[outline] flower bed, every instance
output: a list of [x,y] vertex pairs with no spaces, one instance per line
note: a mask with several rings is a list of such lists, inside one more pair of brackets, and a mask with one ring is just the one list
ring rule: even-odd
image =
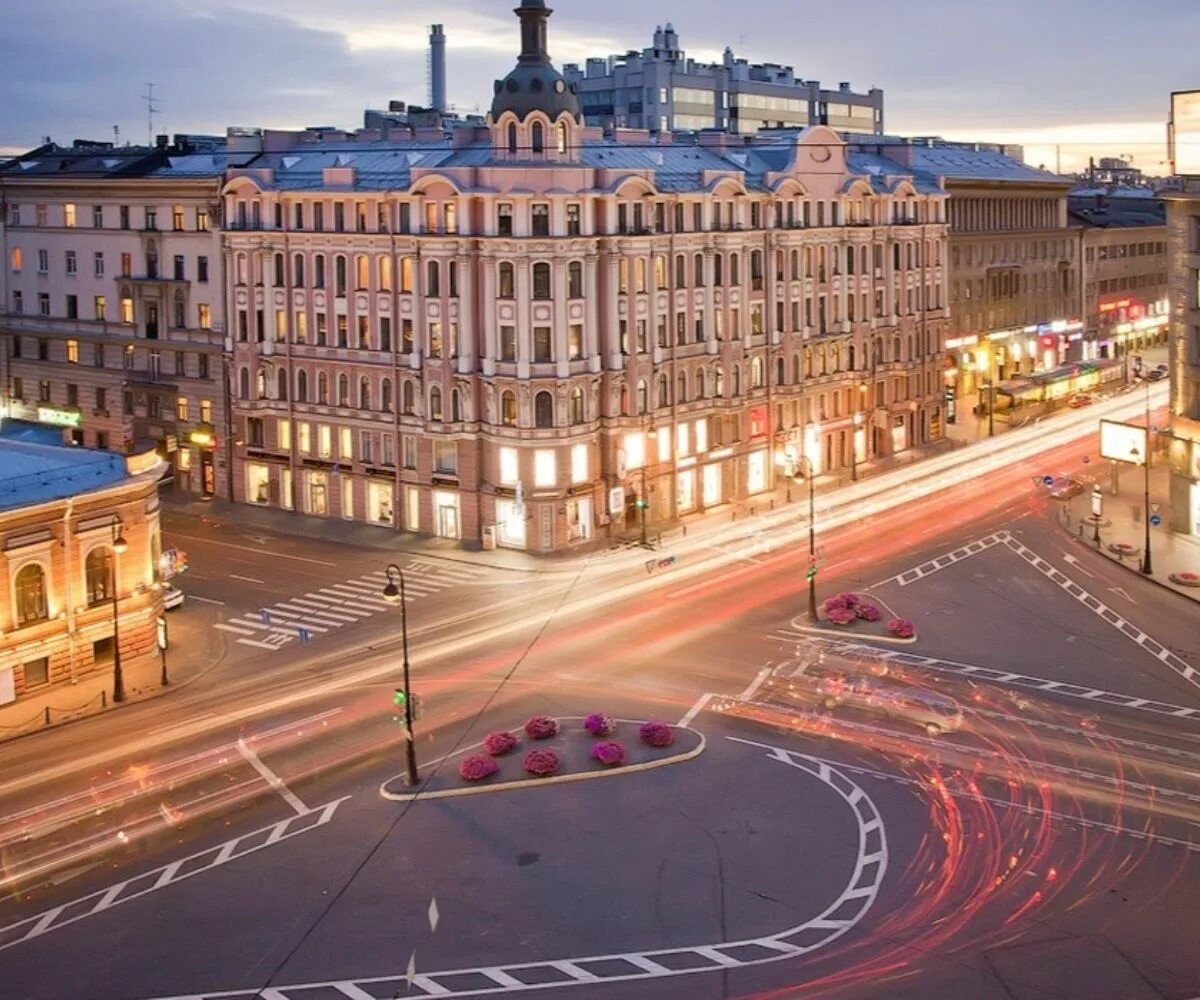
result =
[[537,777],[542,777],[551,775],[558,771],[561,761],[559,756],[554,750],[547,748],[535,748],[526,753],[523,760],[523,767],[528,773]]
[[912,639],[915,635],[915,627],[912,621],[903,618],[895,617],[888,621],[887,627],[890,634],[901,639]]
[[616,741],[601,741],[592,746],[592,757],[601,764],[607,767],[621,766],[627,763],[628,755],[623,743]]
[[481,781],[497,773],[500,767],[492,757],[484,754],[475,754],[463,758],[459,766],[459,776],[468,781]]
[[852,629],[881,638],[889,636],[907,641],[915,637],[915,627],[906,634],[899,634],[891,630],[887,623],[896,619],[894,613],[884,605],[873,599],[869,595],[843,591],[825,600],[819,607],[817,627],[821,628]]
[[1169,574],[1169,578],[1172,582],[1182,586],[1194,588],[1200,586],[1200,575],[1189,571]]
[[557,720],[548,716],[538,715],[530,718],[524,725],[524,731],[529,738],[536,740],[546,740],[558,735],[559,727]]
[[615,729],[615,724],[612,718],[601,713],[593,713],[584,718],[583,728],[593,736],[602,737],[611,735]]
[[513,733],[506,731],[497,731],[488,734],[484,741],[484,749],[490,756],[501,756],[511,752],[519,745],[519,740]]
[[639,733],[641,740],[649,746],[657,748],[663,748],[673,744],[675,737],[674,730],[667,724],[656,721],[647,721],[640,726]]
[[1109,544],[1109,550],[1121,557],[1137,555],[1141,550],[1128,543],[1121,542]]

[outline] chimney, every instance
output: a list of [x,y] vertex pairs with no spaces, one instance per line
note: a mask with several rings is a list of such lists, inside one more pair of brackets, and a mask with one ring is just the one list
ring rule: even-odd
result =
[[446,88],[446,38],[442,24],[436,24],[431,27],[429,39],[430,43],[431,86],[430,101],[431,107],[435,110],[442,113],[447,111]]

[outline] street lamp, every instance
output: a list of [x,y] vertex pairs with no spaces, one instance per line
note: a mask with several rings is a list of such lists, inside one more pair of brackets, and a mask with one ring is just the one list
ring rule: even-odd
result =
[[125,700],[119,633],[118,613],[119,609],[119,557],[127,551],[128,543],[121,532],[122,520],[115,515],[111,527],[112,532],[113,566],[113,591],[112,614],[113,637],[114,677],[113,700],[115,704]]
[[817,565],[815,539],[815,471],[812,459],[804,454],[802,461],[808,483],[809,507],[809,549],[810,561],[807,575],[808,581],[809,612],[811,621],[815,624],[818,618],[816,588]]
[[654,434],[654,418],[652,413],[643,435],[641,474],[641,488],[638,500],[640,515],[641,547],[650,548],[648,537],[648,514],[649,506],[648,483],[648,470],[650,441]]
[[418,783],[418,774],[413,726],[413,699],[410,682],[410,671],[408,645],[405,582],[403,574],[399,567],[394,564],[389,564],[386,569],[387,583],[383,589],[382,596],[389,604],[400,604],[402,641],[404,700],[404,717],[407,747],[406,752],[407,775],[409,786],[414,788]]

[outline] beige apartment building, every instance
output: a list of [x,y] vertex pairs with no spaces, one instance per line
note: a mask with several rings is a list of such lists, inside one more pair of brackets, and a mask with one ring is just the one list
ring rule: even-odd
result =
[[219,192],[224,163],[223,152],[193,148],[177,136],[177,144],[151,150],[79,143],[69,149],[46,145],[0,167],[0,243],[2,247],[0,327],[0,406],[8,415],[63,426],[76,444],[128,453],[150,440],[168,462],[178,490],[194,496],[228,495],[226,381],[223,364],[224,314]]

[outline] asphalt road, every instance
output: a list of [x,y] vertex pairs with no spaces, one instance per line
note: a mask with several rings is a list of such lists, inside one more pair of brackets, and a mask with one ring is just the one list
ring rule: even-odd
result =
[[[695,719],[709,746],[695,762],[610,780],[402,806],[379,798],[378,785],[401,770],[402,744],[389,699],[397,678],[395,612],[378,609],[312,638],[261,651],[212,626],[379,571],[379,557],[311,541],[271,539],[270,574],[251,540],[193,542],[190,593],[213,600],[191,620],[233,649],[202,679],[171,696],[7,745],[0,771],[0,858],[11,893],[0,905],[5,997],[105,1000],[218,994],[283,998],[566,993],[588,998],[746,996],[1190,997],[1200,992],[1200,957],[1194,953],[1200,757],[1200,692],[1175,663],[1199,664],[1193,604],[1125,573],[1060,531],[1030,472],[1071,462],[1066,453],[997,472],[894,513],[866,517],[820,537],[820,593],[868,589],[919,626],[915,645],[866,651],[854,631],[822,637],[804,631],[806,549],[780,530],[723,541],[659,572],[616,558],[534,577],[496,572],[430,589],[410,606],[416,686],[426,703],[417,746],[425,767],[534,712]],[[931,738],[913,726],[846,710],[816,713],[796,671],[822,660],[829,670],[882,670],[891,683],[936,688],[966,707],[964,731]],[[409,993],[403,977],[413,951],[420,978]]]

